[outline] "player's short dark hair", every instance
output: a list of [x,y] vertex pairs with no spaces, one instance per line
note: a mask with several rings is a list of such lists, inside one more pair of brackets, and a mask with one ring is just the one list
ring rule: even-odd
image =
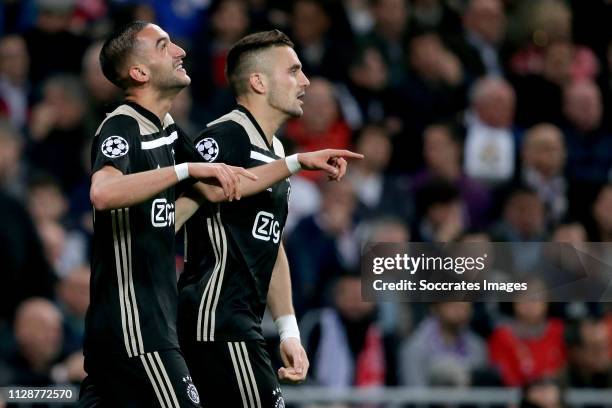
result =
[[287,46],[293,49],[294,45],[287,35],[278,30],[270,30],[256,33],[246,36],[234,44],[228,53],[226,67],[226,76],[230,86],[235,96],[240,96],[247,92],[248,88],[247,74],[250,74],[249,70],[252,59],[257,53],[273,47]]
[[145,21],[133,21],[114,32],[104,43],[100,53],[100,62],[102,70],[106,78],[114,84],[122,89],[126,89],[129,84],[128,78],[121,72],[127,60],[131,56],[136,44],[136,35],[146,27],[150,23]]

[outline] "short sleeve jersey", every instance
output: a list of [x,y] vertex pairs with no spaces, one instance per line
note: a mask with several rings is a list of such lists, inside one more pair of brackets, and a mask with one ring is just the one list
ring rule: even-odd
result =
[[[86,356],[107,355],[111,354],[131,357],[152,351],[178,347],[176,331],[177,296],[175,261],[175,195],[174,188],[170,188],[133,207],[94,212],[94,235],[92,253],[91,299],[87,314],[84,352]],[[168,113],[161,122],[155,114],[136,104],[128,102],[120,106],[107,116],[97,131],[92,146],[92,174],[106,166],[112,166],[127,175],[174,165],[174,146],[181,133]]]
[[[290,182],[286,179],[257,194],[236,201],[217,204],[204,203],[196,214],[188,220],[185,230],[186,251],[184,272],[179,280],[179,329],[193,341],[236,340],[263,339],[261,327],[271,275],[276,260],[287,215]],[[199,157],[192,159],[207,162],[218,162],[250,168],[262,165],[284,157],[283,145],[275,137],[270,145],[257,122],[246,108],[238,106],[235,110],[210,123],[200,135],[193,140],[193,152]]]

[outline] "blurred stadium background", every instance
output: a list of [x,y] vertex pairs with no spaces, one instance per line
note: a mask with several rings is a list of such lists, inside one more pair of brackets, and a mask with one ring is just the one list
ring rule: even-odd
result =
[[[92,227],[89,197],[89,147],[97,125],[121,95],[102,75],[97,59],[102,39],[116,26],[137,18],[158,23],[186,50],[191,86],[179,95],[171,112],[179,125],[192,134],[234,105],[223,74],[225,56],[231,44],[247,33],[277,27],[291,36],[311,83],[304,100],[304,117],[290,121],[278,134],[290,152],[328,148],[352,148],[367,155],[365,160],[353,164],[343,183],[327,183],[314,172],[292,177],[291,215],[284,236],[292,271],[296,309],[311,365],[308,388],[286,388],[287,402],[307,406],[529,406],[533,407],[612,406],[612,307],[599,303],[506,303],[373,304],[361,302],[358,270],[361,246],[368,242],[545,241],[574,243],[612,240],[612,2],[603,0],[258,0],[2,0],[0,12],[0,385],[78,384],[83,377],[81,349],[84,316],[89,300],[89,249]],[[538,253],[518,257],[525,271],[537,266]],[[265,324],[273,355],[276,349],[274,329]],[[177,274],[181,269],[181,255],[177,254]]]

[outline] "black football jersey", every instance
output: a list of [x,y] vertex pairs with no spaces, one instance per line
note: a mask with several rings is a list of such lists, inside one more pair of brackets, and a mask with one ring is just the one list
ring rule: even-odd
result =
[[[179,280],[179,331],[195,341],[263,339],[261,327],[271,275],[276,260],[287,215],[290,182],[286,179],[257,194],[236,201],[217,204],[204,203],[195,215],[188,220],[185,229],[185,269]],[[269,145],[260,127],[246,108],[238,106],[235,110],[208,124],[206,128],[193,142],[192,152],[198,157],[184,161],[220,162],[246,168],[256,167],[284,157],[284,151],[280,141],[274,137],[273,144]]]
[[[92,253],[91,298],[86,318],[85,356],[116,354],[131,357],[157,350],[178,347],[176,331],[177,296],[175,257],[175,188],[170,188],[141,203],[128,208],[94,212],[94,236]],[[166,115],[162,124],[155,114],[134,103],[125,103],[108,115],[97,130],[92,147],[92,173],[107,165],[113,166],[126,175],[174,165],[174,147],[181,133],[170,115]]]

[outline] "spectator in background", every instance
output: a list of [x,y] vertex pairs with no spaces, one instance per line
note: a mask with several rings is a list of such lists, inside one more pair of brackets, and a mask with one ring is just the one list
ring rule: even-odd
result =
[[551,242],[566,243],[576,245],[587,242],[587,233],[585,228],[580,222],[568,220],[558,222],[553,231],[551,238]]
[[430,314],[400,346],[398,364],[400,383],[406,386],[469,386],[472,382],[472,373],[476,370],[486,367],[487,357],[485,342],[468,328],[472,314],[472,304],[465,302],[441,302],[432,305]]
[[508,41],[515,52],[510,58],[509,65],[511,72],[520,76],[538,73],[542,66],[542,54],[551,43],[571,41],[572,37],[572,11],[560,0],[540,0],[533,2],[517,2],[512,9],[509,17]]
[[413,187],[416,192],[426,184],[435,179],[442,179],[452,184],[459,190],[466,207],[469,218],[469,224],[475,228],[482,228],[488,223],[489,217],[490,196],[487,189],[464,173],[462,167],[462,146],[455,129],[451,125],[435,123],[425,129],[423,137],[424,141],[423,156],[426,167],[413,177]]
[[35,225],[42,240],[43,247],[48,261],[52,266],[56,274],[61,277],[65,276],[72,270],[83,265],[87,262],[87,241],[81,232],[73,228],[72,220],[68,219],[68,202],[57,183],[54,179],[43,176],[38,176],[29,183],[27,201],[28,208],[34,220]]
[[64,348],[63,340],[63,318],[58,308],[48,300],[40,298],[32,298],[23,302],[17,310],[15,319],[14,330],[17,349],[15,353],[5,357],[5,362],[8,366],[3,368],[10,371],[8,384],[18,384],[22,386],[47,386],[55,384],[79,383],[85,376],[83,365],[83,356],[81,351],[70,352]]
[[514,133],[515,93],[511,85],[505,79],[490,77],[485,77],[478,80],[471,89],[470,107],[465,116],[467,132],[465,144],[464,162],[466,174],[474,179],[481,180],[493,185],[508,181],[513,176],[515,168],[515,144],[516,137]]
[[87,49],[83,58],[82,65],[82,80],[88,94],[89,110],[93,115],[96,122],[101,122],[105,117],[107,112],[111,111],[111,104],[118,102],[120,95],[120,90],[107,79],[102,72],[99,60],[100,51],[103,43],[99,41],[90,45]]
[[[518,117],[522,125],[524,119],[529,118],[530,122],[524,125],[530,126],[540,121],[549,121],[557,123],[549,114],[556,113],[558,97],[558,86],[563,87],[572,81],[580,81],[586,79],[594,79],[599,70],[599,63],[596,56],[591,49],[584,45],[590,43],[580,41],[572,32],[575,22],[572,9],[576,8],[577,2],[568,2],[557,0],[540,0],[529,2],[519,2],[522,13],[515,21],[516,25],[522,32],[518,51],[511,57],[510,66],[513,73],[526,80],[523,86],[518,86],[520,108]],[[545,97],[547,91],[557,99],[548,101]],[[588,26],[590,30],[596,30],[596,20],[593,25]],[[537,116],[540,112],[547,116]],[[542,102],[546,106],[538,106]]]
[[[157,24],[165,29],[171,37],[176,39],[176,43],[187,48],[191,45],[190,41],[201,28],[202,25],[206,24],[205,15],[211,6],[212,0],[203,1],[199,0],[195,1],[184,1],[180,0],[162,1],[149,1],[137,0],[135,4],[148,4],[153,8],[156,18]],[[143,21],[155,21],[150,18]]]
[[603,183],[608,180],[612,166],[612,135],[602,127],[603,110],[601,93],[594,81],[587,80],[579,82],[575,82],[565,88],[563,98],[563,108],[567,122],[563,129],[565,135],[568,154],[567,171],[571,182],[578,183]]
[[575,47],[569,40],[556,41],[547,45],[541,52],[541,60],[537,65],[542,67],[524,76],[514,77],[513,82],[517,91],[517,110],[516,121],[521,126],[528,127],[543,122],[549,122],[559,125],[563,123],[563,89],[573,81],[572,66],[576,54]]
[[403,129],[401,110],[402,99],[398,91],[389,86],[389,76],[388,67],[380,51],[374,46],[370,45],[357,50],[348,70],[348,90],[358,107],[357,117],[353,122],[358,125],[369,122],[378,123],[384,123],[388,131],[393,135]]
[[369,0],[345,0],[341,2],[343,10],[354,38],[365,35],[368,32],[374,27],[374,20],[369,7]]
[[25,194],[25,185],[26,169],[22,158],[23,142],[23,138],[16,128],[6,121],[0,118],[0,190],[3,190],[19,199],[23,199]]
[[225,61],[230,48],[238,40],[248,33],[251,24],[248,6],[248,2],[244,0],[219,0],[212,3],[208,11],[210,18],[210,24],[204,25],[203,31],[197,36],[190,59],[193,66],[191,70],[193,81],[191,88],[196,105],[201,105],[206,112],[204,123],[231,109],[235,102],[234,98],[229,89],[225,76]]
[[[71,32],[70,24],[76,1],[72,0],[36,0],[37,14],[35,25],[24,33],[31,61],[30,79],[34,86],[52,75],[63,74],[71,74],[76,75],[80,73],[82,58],[89,41],[83,36]],[[61,57],[58,58],[58,50],[62,50]]]
[[354,163],[350,173],[347,177],[355,192],[359,203],[357,213],[360,219],[367,220],[385,215],[397,217],[405,223],[409,223],[413,215],[413,207],[407,181],[396,176],[390,175],[385,172],[389,162],[392,150],[391,140],[387,132],[383,127],[371,124],[363,127],[360,131],[355,145],[356,150],[365,155],[363,160]]
[[149,2],[137,0],[133,1],[113,1],[109,11],[109,17],[111,21],[112,27],[110,31],[115,31],[127,24],[134,21],[147,21],[153,23],[157,23],[157,16],[156,11],[153,6]]
[[26,44],[22,36],[14,34],[0,37],[0,117],[4,117],[8,119],[12,125],[19,129],[23,129],[26,125],[29,112],[29,103],[30,85],[28,81],[28,77],[30,66],[30,60]]
[[364,44],[375,46],[380,52],[389,68],[389,84],[393,87],[399,86],[403,81],[405,77],[406,65],[406,59],[404,53],[404,46],[408,33],[408,16],[409,8],[406,0],[371,0],[371,13],[374,18],[374,28],[362,38]]
[[319,210],[321,203],[321,195],[317,183],[299,175],[291,177],[291,193],[289,199],[289,206],[292,208],[287,217],[284,230],[284,236],[290,236],[293,230],[302,218],[313,215]]
[[36,223],[46,222],[44,221],[64,222],[68,213],[68,203],[65,196],[62,192],[58,183],[53,177],[43,174],[39,174],[32,178],[28,186],[26,205],[30,214]]
[[[335,95],[333,85],[327,80],[320,77],[310,79],[310,85],[303,99],[303,109],[304,113],[302,117],[293,119],[288,122],[285,131],[287,138],[295,145],[295,149],[299,152],[321,150],[326,148],[347,149],[350,144],[350,129],[341,115]],[[324,175],[315,172],[306,172],[301,175],[312,180],[317,180]]]
[[444,180],[436,179],[425,185],[416,192],[417,200],[417,213],[416,222],[413,229],[412,235],[415,242],[450,242],[456,239],[467,229],[465,220],[464,205],[459,191],[455,185]]
[[[382,216],[371,220],[361,223],[359,229],[363,250],[369,245],[376,245],[380,243],[388,243],[397,244],[396,248],[400,247],[411,241],[410,232],[406,223],[402,220],[394,217]],[[408,334],[411,328],[413,319],[412,315],[411,304],[394,302],[381,302],[377,305],[379,313],[379,323],[381,328],[385,334],[390,334],[401,337]]]
[[83,343],[85,318],[90,299],[90,292],[89,288],[90,276],[90,269],[88,265],[81,265],[70,271],[65,277],[60,280],[56,286],[56,293],[60,308],[64,317],[65,337],[64,343],[68,349],[80,349]]
[[394,384],[395,365],[393,352],[395,347],[394,340],[389,337],[385,338],[382,331],[376,323],[376,307],[374,303],[361,301],[361,280],[359,276],[343,275],[336,280],[333,290],[333,303],[331,307],[308,312],[301,321],[301,331],[305,349],[311,357],[311,378],[318,385],[332,388],[385,386]]
[[602,186],[592,206],[591,215],[593,220],[593,224],[589,234],[589,235],[591,241],[612,242],[612,184],[607,184]]
[[52,298],[55,276],[44,255],[41,242],[29,214],[24,209],[22,204],[6,194],[0,189],[0,240],[0,258],[3,262],[0,271],[0,326],[2,321],[11,322],[18,304],[25,299],[34,296]]
[[88,260],[87,248],[85,239],[80,233],[67,230],[63,225],[58,222],[49,220],[40,223],[36,226],[42,241],[44,250],[48,261],[52,266],[58,276],[63,277],[67,276],[73,269],[86,264]]
[[331,30],[331,13],[329,2],[318,0],[297,0],[293,2],[291,17],[292,37],[295,41],[296,51],[303,65],[303,70],[311,76],[321,76],[333,81],[346,79],[347,63],[350,58],[350,50],[354,45],[341,42],[341,38],[333,38]]
[[451,6],[449,6],[448,2],[443,0],[413,0],[411,4],[411,9],[409,19],[409,27],[413,30],[432,30],[437,32],[444,37],[449,37],[459,35],[463,30],[461,18]]
[[195,135],[201,130],[199,125],[192,120],[193,101],[190,87],[182,89],[174,100],[170,111],[169,112],[172,116],[175,122],[187,135]]
[[42,101],[34,107],[30,126],[32,143],[28,156],[37,169],[45,171],[57,178],[61,185],[64,192],[71,193],[84,179],[88,179],[88,172],[83,164],[84,151],[90,136],[94,134],[95,129],[91,125],[87,117],[86,93],[79,79],[73,76],[62,75],[51,78],[45,82]]
[[[584,316],[588,313],[600,313],[602,303],[580,301],[580,299],[598,299],[603,298],[608,284],[604,264],[599,259],[607,259],[606,250],[601,245],[588,245],[586,230],[580,222],[569,218],[559,221],[553,228],[550,240],[555,245],[547,245],[542,248],[541,263],[534,270],[541,279],[547,286],[550,299],[555,302],[551,310],[552,315],[573,319]],[[569,299],[574,301],[565,303],[557,302]],[[591,256],[582,256],[585,250]],[[588,274],[588,279],[583,278]]]
[[225,70],[225,61],[230,47],[243,36],[247,33],[250,23],[247,1],[242,0],[221,0],[214,3],[209,10],[210,15],[212,35],[209,39],[210,53],[209,57],[207,61],[212,67],[212,78],[214,86],[218,88],[223,88],[227,87],[227,83],[224,72]]
[[404,131],[401,137],[396,138],[394,142],[394,162],[400,162],[403,166],[394,166],[410,172],[418,169],[422,162],[422,141],[420,137],[425,127],[434,121],[453,116],[459,111],[465,108],[466,102],[466,91],[464,85],[464,74],[459,59],[444,46],[437,33],[431,31],[414,34],[407,44],[407,53],[409,60],[409,66],[404,84],[401,89],[402,99],[400,104],[403,108]]
[[506,200],[504,205],[502,218],[498,224],[493,226],[491,233],[494,241],[513,242],[520,242],[529,241],[533,242],[546,241],[546,230],[544,205],[537,192],[530,188],[525,186],[518,185],[512,188]]
[[568,366],[564,376],[567,387],[584,388],[600,388],[607,389],[612,388],[612,357],[609,352],[609,334],[603,320],[598,318],[589,318],[573,322],[566,328],[565,337],[568,350]]
[[559,385],[553,379],[544,378],[529,383],[523,387],[519,408],[564,408],[565,406],[563,396],[563,391]]
[[469,83],[482,76],[502,76],[504,68],[501,60],[500,49],[505,36],[506,24],[506,17],[504,11],[504,3],[500,0],[469,0],[462,17],[464,35],[451,42],[451,47],[462,61]]
[[542,286],[536,281],[529,281],[529,291],[520,293],[513,304],[513,316],[507,321],[500,324],[493,332],[488,340],[490,360],[499,371],[505,385],[510,386],[520,386],[525,385],[532,381],[559,374],[565,363],[566,357],[563,335],[563,324],[560,320],[547,317],[548,305],[539,293],[538,300],[534,300],[535,294],[542,290]]
[[567,185],[563,172],[565,166],[566,154],[563,135],[557,127],[551,124],[543,123],[532,127],[525,134],[521,148],[522,166],[520,170],[520,181],[537,192],[546,209],[546,219],[549,226],[556,224],[566,215],[568,208]]
[[327,283],[346,271],[351,271],[357,268],[361,249],[356,239],[356,224],[354,217],[357,203],[354,191],[348,181],[343,181],[335,183],[322,183],[321,188],[321,209],[313,215],[303,218],[294,229],[291,235],[287,240],[286,250],[292,269],[292,281],[294,300],[297,315],[301,315],[309,308],[321,307],[325,302],[327,293],[323,292]]
[[[512,186],[503,206],[502,218],[492,226],[490,233],[493,241],[513,243],[512,248],[513,257],[512,261],[516,270],[522,273],[527,273],[539,262],[541,249],[538,243],[547,240],[545,212],[544,204],[539,197],[537,192],[526,186]],[[524,244],[528,241],[532,244]]]

